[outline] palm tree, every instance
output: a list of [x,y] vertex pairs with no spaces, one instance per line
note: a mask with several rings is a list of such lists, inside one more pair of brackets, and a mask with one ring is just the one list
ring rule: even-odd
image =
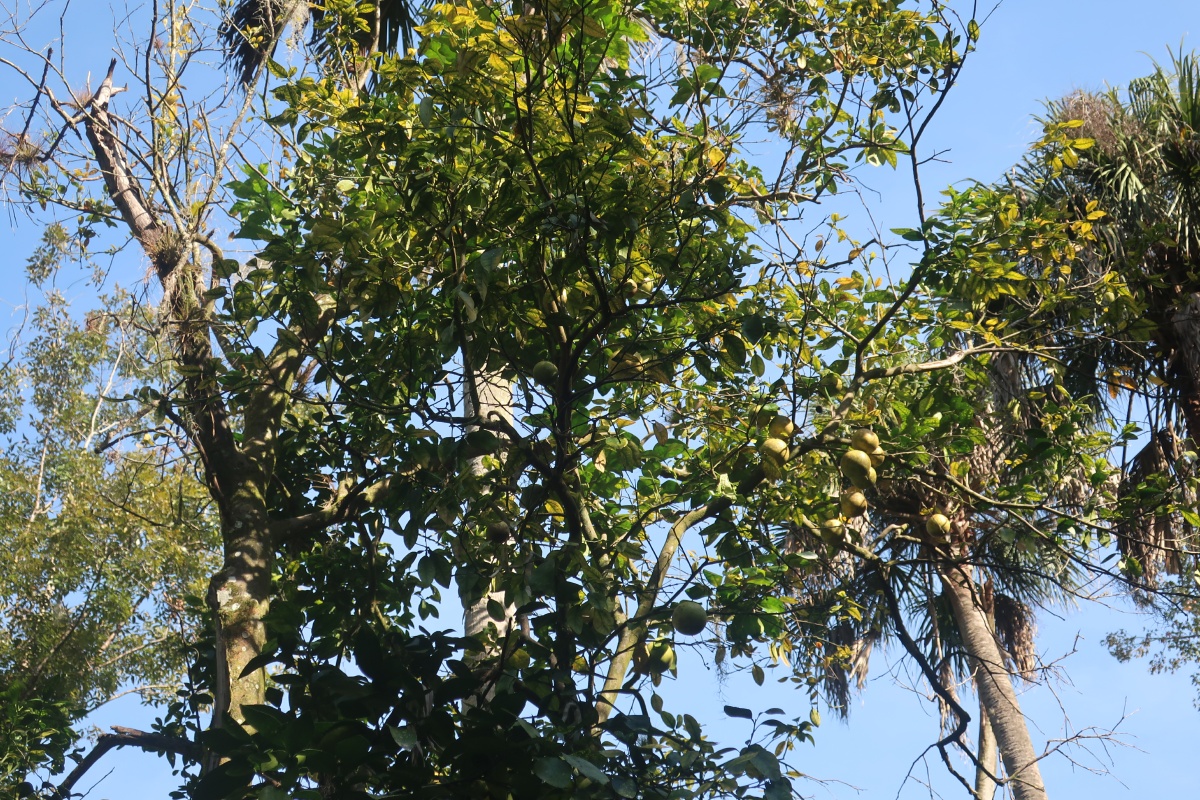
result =
[[[1009,186],[1029,211],[1042,212],[1052,207],[1084,218],[1095,200],[1108,212],[1098,244],[1085,248],[1072,279],[1075,293],[1095,300],[1096,314],[1059,308],[1037,322],[1066,364],[1058,382],[1085,405],[1081,419],[1089,428],[1103,425],[1103,393],[1153,384],[1163,392],[1143,391],[1152,428],[1148,444],[1124,467],[1120,489],[1123,515],[1115,525],[1119,546],[1133,570],[1141,570],[1141,588],[1154,588],[1158,572],[1180,573],[1190,527],[1170,502],[1194,503],[1196,497],[1181,484],[1188,474],[1181,455],[1200,441],[1200,205],[1200,59],[1181,56],[1173,59],[1171,72],[1157,66],[1153,75],[1132,83],[1124,104],[1115,91],[1100,95],[1077,93],[1051,106],[1050,123],[1081,120],[1081,136],[1095,143],[1071,149],[1065,163],[1029,159],[1015,170]],[[1011,572],[990,553],[986,517],[968,500],[945,509],[953,520],[948,557],[935,551],[932,561],[954,619],[951,636],[962,642],[980,699],[980,744],[975,795],[990,799],[995,786],[988,776],[987,755],[992,731],[1018,798],[1046,796],[1009,676],[1029,668],[1006,662],[1002,639],[1012,639],[1024,625],[1005,633],[1007,614],[989,599],[988,584]],[[995,483],[1013,425],[999,413],[1016,398],[1028,418],[1031,365],[1013,362],[1006,371],[993,362],[991,394],[978,421],[987,441],[972,456],[972,474],[979,484]],[[1021,267],[1034,276],[1045,266],[1026,256]],[[934,486],[918,503],[930,507],[943,489]],[[1070,505],[1083,500],[1078,496],[1062,498]],[[1189,445],[1175,432],[1186,428]],[[1038,588],[1054,590],[1053,580]],[[903,505],[884,510],[904,513]]]
[[[1181,54],[1172,57],[1169,69],[1156,64],[1153,74],[1130,82],[1124,101],[1116,90],[1100,93],[1077,92],[1049,106],[1050,121],[1079,120],[1079,132],[1095,144],[1075,154],[1079,163],[1053,180],[1045,180],[1046,165],[1034,162],[1023,164],[1016,175],[1024,183],[1041,179],[1048,188],[1048,201],[1077,208],[1094,199],[1108,215],[1099,222],[1100,246],[1087,250],[1080,285],[1095,287],[1093,302],[1105,312],[1089,346],[1078,347],[1081,331],[1074,331],[1071,371],[1085,381],[1108,380],[1114,397],[1122,390],[1132,391],[1144,401],[1151,434],[1144,448],[1125,465],[1120,492],[1123,518],[1116,526],[1121,549],[1147,589],[1156,585],[1159,572],[1178,574],[1184,565],[1180,557],[1193,533],[1181,515],[1171,512],[1171,502],[1193,504],[1197,498],[1184,485],[1188,475],[1180,456],[1200,443],[1200,57]],[[1108,287],[1121,285],[1127,288],[1116,294]]]
[[[305,0],[236,0],[219,30],[228,64],[244,86],[253,86],[264,64],[270,59],[289,28],[299,35],[310,22],[317,31],[326,13],[324,9]],[[366,28],[355,35],[359,57],[364,58],[374,53],[404,51],[410,46],[420,4],[411,0],[376,0],[371,11],[365,15]],[[318,55],[325,61],[329,55],[314,32]],[[359,68],[358,73],[364,81],[369,71]]]
[[[1038,676],[1034,634],[1035,609],[1069,601],[1078,576],[1066,554],[1046,540],[1011,535],[1016,523],[1000,504],[993,506],[978,500],[1006,480],[1019,480],[1005,465],[1026,428],[1041,424],[1035,390],[1044,389],[1038,368],[1014,356],[1003,353],[965,395],[978,411],[970,426],[983,432],[986,440],[969,453],[972,497],[938,475],[946,472],[944,463],[908,476],[899,471],[878,485],[869,516],[847,520],[848,546],[829,542],[828,534],[796,526],[785,535],[782,545],[794,551],[810,551],[822,556],[821,568],[798,578],[791,632],[796,639],[823,637],[819,651],[826,653],[824,691],[830,706],[845,715],[852,682],[864,683],[873,646],[884,639],[898,640],[920,669],[939,701],[948,733],[941,744],[955,743],[964,749],[967,716],[955,687],[973,683],[979,702],[974,790],[980,798],[991,798],[998,784],[997,754],[1003,759],[1008,784],[1021,800],[1047,797],[1033,744],[1013,683],[1016,678],[1032,684]],[[942,538],[925,529],[926,515],[931,507],[943,510],[952,520],[951,532]],[[848,596],[861,604],[859,620],[836,613]],[[971,385],[961,374],[947,377],[948,386]],[[963,431],[952,433],[957,438],[975,434]]]

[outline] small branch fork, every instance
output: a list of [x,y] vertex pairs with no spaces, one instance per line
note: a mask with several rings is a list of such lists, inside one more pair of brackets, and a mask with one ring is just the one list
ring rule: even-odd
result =
[[129,746],[136,747],[146,752],[162,754],[177,754],[189,761],[198,763],[202,754],[202,748],[197,744],[182,738],[148,732],[121,726],[113,726],[110,733],[102,734],[98,739],[95,746],[58,786],[51,789],[49,796],[53,800],[66,800],[74,795],[73,788],[84,776],[109,750]]

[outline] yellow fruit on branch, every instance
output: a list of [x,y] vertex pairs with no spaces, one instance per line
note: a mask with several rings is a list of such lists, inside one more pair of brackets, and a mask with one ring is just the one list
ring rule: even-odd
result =
[[772,438],[784,440],[790,438],[794,431],[795,427],[791,419],[785,416],[779,415],[773,418],[769,425],[769,433]]
[[876,447],[872,450],[868,451],[872,464],[876,468],[882,465],[886,458],[886,453],[882,447]]
[[841,469],[846,478],[857,488],[864,489],[875,484],[877,476],[868,453],[858,449],[851,449],[842,456],[840,463]]
[[842,492],[840,499],[840,510],[843,516],[850,518],[854,518],[863,515],[868,509],[868,502],[863,492],[857,489],[849,489]]
[[843,521],[839,518],[834,517],[826,520],[822,522],[820,531],[821,537],[824,541],[832,543],[841,541],[843,537],[845,529]]
[[850,439],[852,448],[869,453],[880,446],[880,439],[872,430],[864,428],[853,431]]
[[771,437],[765,440],[760,447],[760,452],[765,460],[769,460],[774,461],[777,465],[781,465],[786,462],[789,456],[789,449],[787,443],[783,439]]
[[952,524],[948,517],[940,513],[935,513],[927,518],[925,525],[927,533],[932,537],[939,540],[945,540],[949,538],[952,530]]

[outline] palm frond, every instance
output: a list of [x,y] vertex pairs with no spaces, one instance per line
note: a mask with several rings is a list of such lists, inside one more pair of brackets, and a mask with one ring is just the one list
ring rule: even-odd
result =
[[1180,557],[1183,542],[1190,538],[1190,526],[1179,515],[1171,513],[1170,504],[1174,470],[1181,457],[1181,443],[1169,424],[1165,429],[1158,431],[1132,461],[1117,493],[1127,509],[1116,529],[1120,552],[1128,559],[1133,559],[1141,570],[1141,583],[1148,588],[1156,587],[1162,573],[1179,575],[1182,567]]
[[308,0],[240,0],[231,9],[218,32],[224,48],[226,63],[235,72],[242,86],[249,86],[254,82],[262,67],[273,54],[289,25],[306,26],[309,16]]
[[[329,38],[321,34],[321,25],[327,18],[327,13],[321,6],[311,6],[307,0],[238,0],[231,8],[219,31],[227,65],[235,72],[242,86],[251,86],[264,64],[271,58],[287,30],[302,31],[311,23],[314,30],[311,40],[317,60],[324,61],[330,57]],[[365,56],[380,52],[402,52],[413,46],[413,37],[419,11],[423,6],[422,0],[377,0],[372,4],[364,4],[363,24],[355,30],[354,39],[360,55]]]

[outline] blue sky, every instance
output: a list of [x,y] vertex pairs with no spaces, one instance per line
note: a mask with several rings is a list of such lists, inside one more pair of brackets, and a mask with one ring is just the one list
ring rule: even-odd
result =
[[[1167,63],[1169,50],[1200,45],[1200,4],[1192,0],[1144,0],[1136,4],[1111,0],[1007,0],[984,23],[981,41],[929,135],[945,162],[928,166],[924,179],[928,191],[969,178],[992,180],[1017,161],[1040,129],[1032,120],[1046,100],[1077,90],[1122,84],[1151,70],[1151,58]],[[1137,628],[1139,621],[1123,612],[1096,607],[1083,612],[1061,609],[1062,620],[1046,615],[1040,621],[1039,649],[1046,661],[1059,659],[1063,681],[1028,691],[1021,700],[1037,726],[1034,739],[1052,739],[1093,726],[1118,729],[1122,744],[1094,743],[1100,759],[1076,752],[1083,765],[1101,767],[1112,774],[1100,776],[1057,755],[1046,760],[1043,773],[1053,797],[1105,799],[1194,796],[1194,744],[1200,740],[1200,713],[1191,706],[1194,690],[1187,675],[1148,675],[1145,663],[1119,664],[1103,649],[1103,635],[1118,628]],[[876,654],[869,686],[855,700],[848,725],[826,718],[814,746],[805,745],[792,760],[805,772],[832,782],[797,784],[803,796],[818,798],[914,798],[934,796],[964,797],[934,756],[905,776],[913,762],[938,735],[937,707],[910,686],[919,685],[897,649]],[[778,705],[799,716],[808,715],[804,695],[770,683],[763,690],[737,678],[724,685],[713,672],[685,657],[679,679],[664,689],[710,724],[711,734],[732,744],[745,737],[747,722],[724,717],[719,708],[726,702],[759,710]],[[174,785],[164,761],[131,752],[110,753],[90,777],[101,782],[89,797],[117,800],[161,800]],[[913,224],[908,180],[879,171],[862,176],[880,195],[870,203],[882,229]],[[128,698],[102,710],[93,720],[98,725],[148,726],[148,714]],[[4,231],[4,238],[21,253],[4,271],[16,275],[33,242],[28,232]],[[87,3],[75,11],[96,14],[96,29],[109,35],[111,15],[103,3]],[[24,94],[24,88],[0,73],[0,96],[6,103]],[[104,56],[85,63],[73,57],[77,71],[100,72],[108,59]],[[20,299],[10,287],[0,290],[5,306]],[[87,45],[106,54],[107,42],[97,35]],[[845,226],[855,228],[853,214]]]

